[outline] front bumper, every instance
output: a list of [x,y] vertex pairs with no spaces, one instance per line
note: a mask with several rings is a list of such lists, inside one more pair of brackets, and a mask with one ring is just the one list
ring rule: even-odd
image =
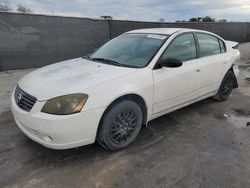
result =
[[44,113],[40,111],[45,102],[37,101],[30,112],[27,112],[19,108],[16,103],[13,94],[11,100],[11,108],[14,118],[15,122],[25,135],[27,135],[30,139],[43,145],[46,147],[54,149],[67,149],[85,145],[90,144],[95,142],[98,125],[102,115],[105,109],[101,108],[91,110],[70,115],[52,115]]

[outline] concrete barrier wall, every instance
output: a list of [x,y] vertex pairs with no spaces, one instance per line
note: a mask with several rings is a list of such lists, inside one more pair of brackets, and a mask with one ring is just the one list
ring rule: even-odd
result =
[[246,42],[250,42],[250,23],[248,23],[247,26],[246,40]]
[[147,22],[125,21],[113,20],[109,21],[105,20],[97,20],[85,18],[78,18],[51,16],[39,15],[29,15],[13,13],[0,13],[0,71],[6,70],[30,68],[40,67],[60,61],[83,56],[89,53],[100,46],[111,38],[119,35],[127,31],[141,28],[170,27],[180,27],[201,29],[213,32],[228,40],[232,40],[240,42],[250,41],[250,23],[161,23]]

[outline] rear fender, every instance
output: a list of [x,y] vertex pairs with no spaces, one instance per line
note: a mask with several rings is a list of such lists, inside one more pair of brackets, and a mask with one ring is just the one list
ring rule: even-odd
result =
[[234,88],[233,86],[234,90],[236,88],[238,88],[238,81],[233,67],[234,66],[233,64],[229,70],[230,72],[231,70],[234,74]]

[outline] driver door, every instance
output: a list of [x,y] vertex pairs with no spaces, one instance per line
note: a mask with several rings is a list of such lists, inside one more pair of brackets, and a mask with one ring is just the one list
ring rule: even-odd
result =
[[161,57],[162,59],[173,58],[178,59],[182,61],[183,65],[177,68],[163,67],[153,70],[154,86],[154,100],[153,113],[156,114],[168,111],[171,111],[171,109],[176,109],[181,106],[193,100],[194,100],[200,96],[199,89],[201,86],[200,77],[201,79],[201,74],[197,57],[196,43],[195,42],[194,35],[191,33],[184,33],[186,34],[181,34],[177,37],[171,42],[163,53]]

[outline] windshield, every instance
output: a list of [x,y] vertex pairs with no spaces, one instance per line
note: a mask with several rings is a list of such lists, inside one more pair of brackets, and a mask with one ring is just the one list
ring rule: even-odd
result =
[[105,63],[111,63],[115,65],[130,67],[134,67],[138,68],[147,66],[156,53],[169,36],[165,35],[155,34],[124,34],[112,40],[105,44],[91,55],[90,54],[89,59],[101,61]]

